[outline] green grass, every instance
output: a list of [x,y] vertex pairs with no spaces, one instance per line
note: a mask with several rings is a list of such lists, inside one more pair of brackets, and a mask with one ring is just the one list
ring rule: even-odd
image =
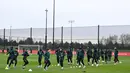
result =
[[[51,55],[51,62],[52,64],[47,71],[44,71],[43,68],[37,68],[38,64],[37,61],[37,57],[36,55],[32,55],[28,57],[29,63],[30,61],[29,66],[28,64],[25,70],[22,70],[22,66],[23,62],[22,60],[22,56],[19,56],[18,59],[18,64],[16,68],[14,69],[12,66],[11,69],[7,70],[5,70],[7,55],[1,54],[0,55],[0,60],[1,58],[0,63],[0,73],[30,73],[28,70],[31,69],[33,70],[31,73],[83,73],[84,69],[86,72],[87,73],[130,73],[130,67],[129,63],[130,61],[130,57],[119,57],[120,61],[122,61],[122,63],[120,64],[114,65],[113,63],[100,65],[99,67],[95,67],[94,65],[94,67],[86,65],[87,67],[85,69],[79,68],[69,68],[71,67],[67,64],[67,60],[64,60],[64,70],[61,70],[60,67],[55,66],[51,66],[54,65],[58,64],[56,62],[56,57],[53,55]],[[85,56],[85,64],[87,64],[87,60]]]

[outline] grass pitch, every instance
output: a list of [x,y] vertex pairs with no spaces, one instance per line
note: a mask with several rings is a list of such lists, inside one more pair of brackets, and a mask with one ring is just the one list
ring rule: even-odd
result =
[[[100,63],[99,67],[94,66],[92,67],[93,66],[88,66],[87,64],[87,60],[86,56],[84,61],[86,65],[86,68],[85,69],[76,67],[76,62],[75,65],[71,66],[73,67],[71,69],[69,64],[68,66],[68,64],[65,56],[64,65],[64,70],[61,70],[61,67],[55,66],[57,65],[56,61],[56,57],[55,55],[51,55],[51,65],[46,72],[45,70],[44,72],[43,68],[38,68],[37,55],[31,55],[28,57],[29,63],[26,67],[27,68],[23,70],[22,67],[23,62],[21,54],[18,58],[18,63],[16,68],[14,69],[12,65],[11,68],[12,69],[6,70],[5,69],[6,65],[6,61],[8,56],[4,54],[0,54],[0,73],[30,73],[30,72],[27,70],[32,69],[32,72],[31,73],[130,73],[130,57],[119,57],[119,60],[123,62],[120,64],[114,65],[114,63],[112,62],[108,64],[102,64]],[[43,65],[44,67],[44,64]]]

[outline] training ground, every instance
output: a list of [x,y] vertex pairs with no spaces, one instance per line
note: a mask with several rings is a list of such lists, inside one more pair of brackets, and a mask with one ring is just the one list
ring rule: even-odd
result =
[[[56,61],[56,57],[55,55],[51,55],[51,65],[46,72],[45,70],[44,72],[43,68],[38,68],[37,55],[35,54],[33,54],[28,57],[29,63],[26,68],[26,69],[23,70],[22,67],[23,62],[21,54],[19,55],[18,59],[18,63],[16,68],[12,68],[14,67],[12,65],[11,68],[9,70],[5,70],[6,65],[6,61],[8,56],[4,54],[0,53],[0,73],[30,73],[30,72],[27,70],[32,69],[32,72],[31,73],[130,73],[130,56],[127,55],[128,53],[128,51],[126,55],[126,52],[124,55],[124,53],[120,53],[121,56],[119,56],[119,60],[123,63],[120,63],[116,65],[115,66],[112,60],[111,63],[107,64],[104,64],[100,63],[99,67],[94,66],[92,67],[93,66],[88,66],[87,63],[87,58],[85,55],[85,59],[84,61],[86,65],[86,68],[85,69],[81,68],[79,68],[75,65],[77,64],[75,63],[74,64],[71,69],[69,64],[68,66],[68,64],[65,56],[64,65],[64,70],[61,70],[61,68],[57,66],[55,65],[57,65]],[[44,66],[43,60],[42,63]],[[76,62],[76,60],[74,61]],[[74,57],[75,59],[75,56]],[[113,58],[112,59],[113,61]]]

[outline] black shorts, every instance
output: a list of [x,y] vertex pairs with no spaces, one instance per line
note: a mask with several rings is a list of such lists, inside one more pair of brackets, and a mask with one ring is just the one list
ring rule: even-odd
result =
[[45,60],[44,62],[45,64],[50,62],[50,60]]
[[72,58],[72,56],[67,56],[67,58]]
[[17,57],[14,57],[13,60],[17,60]]
[[10,60],[11,58],[9,55],[8,59]]
[[27,61],[27,57],[23,57],[24,62],[26,59]]
[[113,57],[116,59],[118,59],[118,56]]

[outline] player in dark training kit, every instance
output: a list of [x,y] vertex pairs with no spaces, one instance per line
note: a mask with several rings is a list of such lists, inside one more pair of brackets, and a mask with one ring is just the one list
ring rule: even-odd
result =
[[5,69],[9,69],[11,65],[12,64],[13,64],[14,55],[14,51],[12,46],[7,54],[9,54],[7,61],[7,65]]
[[109,49],[108,52],[108,61],[110,62],[111,61],[112,53],[111,49]]
[[57,62],[58,63],[57,66],[61,65],[59,63],[59,58],[60,48],[59,48],[55,51]]
[[77,58],[76,56],[77,65],[79,65],[79,61],[78,63],[79,59],[78,61],[79,53],[79,49],[77,49],[76,52]]
[[30,50],[30,54],[32,55],[32,48],[28,49]]
[[108,50],[106,48],[105,53],[105,61],[107,65],[108,62]]
[[67,54],[68,64],[72,64],[72,59],[73,55],[72,51],[73,53],[72,48],[70,48],[67,50]]
[[9,55],[7,59],[7,67],[11,58],[11,51],[13,51],[13,48],[11,46],[9,50],[8,48],[7,55]]
[[50,60],[50,56],[49,49],[47,49],[44,55],[44,62],[45,64],[44,69],[45,71],[49,69],[48,68],[51,64]]
[[79,68],[81,68],[81,62],[83,66],[84,69],[86,67],[84,63],[84,56],[85,52],[84,51],[82,48],[80,48],[78,54],[78,60]]
[[98,51],[95,47],[94,50],[93,55],[92,66],[94,66],[94,62],[96,62],[96,66],[98,66]]
[[17,62],[17,58],[19,54],[18,52],[18,48],[15,48],[14,55],[14,68],[16,68]]
[[7,48],[7,54],[5,55],[9,55],[7,59],[7,65],[5,69],[7,69],[9,65],[10,57],[11,57],[10,52],[12,49],[10,48],[11,49]]
[[97,59],[99,63],[100,61],[101,52],[99,48],[98,50],[98,58]]
[[30,63],[28,62],[27,58],[29,55],[27,50],[25,50],[22,55],[23,57],[24,64],[22,68],[25,69],[26,65]]
[[118,64],[116,63],[118,62],[119,63],[118,55],[118,51],[116,47],[113,49],[115,49],[114,54],[114,65]]
[[59,58],[61,69],[63,69],[63,65],[65,53],[62,49],[60,49]]
[[42,67],[41,60],[42,62],[42,56],[44,55],[44,51],[43,53],[42,49],[39,49],[38,54],[37,52],[38,57],[38,61],[39,65],[38,67]]
[[105,53],[103,49],[101,49],[101,53],[102,63],[106,62],[104,61],[105,57]]
[[7,48],[7,54],[9,52],[9,48]]
[[88,65],[90,65],[90,61],[92,57],[92,49],[88,47],[87,53]]

